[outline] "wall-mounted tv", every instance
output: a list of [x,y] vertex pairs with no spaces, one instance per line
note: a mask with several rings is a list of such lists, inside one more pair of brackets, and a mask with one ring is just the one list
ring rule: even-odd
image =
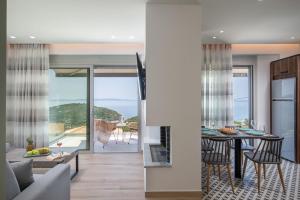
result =
[[138,74],[139,86],[139,92],[141,100],[145,100],[146,98],[146,69],[144,68],[139,55],[140,54],[136,53],[137,65]]

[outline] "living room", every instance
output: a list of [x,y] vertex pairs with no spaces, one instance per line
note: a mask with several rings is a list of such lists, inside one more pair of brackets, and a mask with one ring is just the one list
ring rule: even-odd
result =
[[1,1],[1,69],[0,128],[1,138],[0,167],[1,187],[1,199],[159,199],[298,199],[299,195],[300,131],[300,113],[297,109],[300,68],[300,30],[296,25],[300,18],[300,0],[225,0],[221,2],[217,0],[95,0],[88,1],[80,0],[41,1],[33,0]]

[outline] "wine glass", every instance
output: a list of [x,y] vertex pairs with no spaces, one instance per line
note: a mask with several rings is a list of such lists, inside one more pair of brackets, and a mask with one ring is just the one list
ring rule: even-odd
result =
[[61,154],[61,157],[63,153],[62,152],[61,145],[62,147],[62,143],[63,142],[59,141],[58,140],[57,145],[59,149],[59,153]]
[[260,129],[261,130],[265,133],[267,133],[266,130],[266,126],[264,125],[262,125]]
[[215,121],[212,121],[211,124],[212,129],[216,128],[215,127]]
[[250,128],[255,129],[256,129],[256,124],[254,120],[251,120],[250,124]]

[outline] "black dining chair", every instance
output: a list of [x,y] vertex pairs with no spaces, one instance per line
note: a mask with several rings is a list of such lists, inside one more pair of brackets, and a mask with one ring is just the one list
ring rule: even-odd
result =
[[[282,143],[284,138],[262,138],[260,143],[258,147],[255,152],[246,152],[244,153],[245,157],[245,161],[244,162],[242,178],[244,178],[245,173],[248,159],[252,161],[254,163],[258,179],[257,183],[258,189],[258,193],[260,193],[260,183],[261,169],[261,165],[263,165],[264,175],[265,178],[266,176],[266,168],[265,168],[267,164],[276,164],[280,178],[284,193],[286,192],[284,182],[283,175],[281,169],[281,161],[282,163],[281,157]],[[257,163],[257,168],[256,166]]]
[[210,170],[211,166],[213,166],[217,165],[219,174],[219,179],[221,178],[220,175],[220,166],[226,166],[227,168],[228,175],[232,189],[232,190],[234,194],[234,188],[233,183],[231,177],[231,168],[230,151],[231,151],[230,147],[230,143],[231,139],[229,138],[213,137],[215,138],[209,138],[209,142],[208,145],[212,147],[212,150],[210,151],[205,152],[202,158],[203,162],[208,165],[207,176],[207,191],[208,193],[210,189],[209,185],[210,177]]
[[214,150],[213,149],[212,145],[210,144],[210,140],[207,138],[202,138],[201,141],[201,148],[202,152],[205,152],[203,153],[210,151]]

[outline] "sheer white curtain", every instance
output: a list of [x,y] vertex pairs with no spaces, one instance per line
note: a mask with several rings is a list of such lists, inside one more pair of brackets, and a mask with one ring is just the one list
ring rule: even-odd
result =
[[203,47],[203,54],[202,77],[202,125],[210,127],[213,126],[220,127],[233,124],[233,100],[232,79],[233,81],[232,72],[232,60],[231,45],[227,44],[204,44]]
[[7,84],[7,140],[16,147],[24,148],[27,144],[26,139],[31,136],[36,147],[48,146],[48,135],[47,131],[48,119],[48,80],[49,58],[49,50],[48,45],[40,44],[9,44],[8,57]]

